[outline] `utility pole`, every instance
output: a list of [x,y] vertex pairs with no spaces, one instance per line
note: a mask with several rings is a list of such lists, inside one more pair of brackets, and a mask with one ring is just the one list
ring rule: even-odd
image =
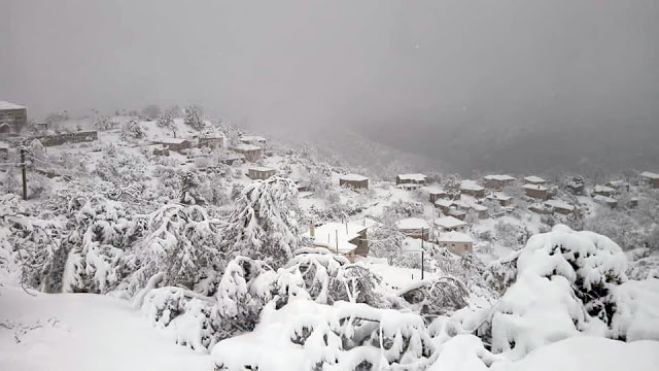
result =
[[26,170],[25,149],[21,147],[21,157],[22,177],[22,183],[23,199],[27,201],[27,185]]
[[425,279],[424,278],[424,228],[422,228],[421,231],[421,280]]

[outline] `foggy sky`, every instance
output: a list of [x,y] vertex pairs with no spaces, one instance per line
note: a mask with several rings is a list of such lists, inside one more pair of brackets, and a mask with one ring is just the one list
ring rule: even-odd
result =
[[386,141],[394,141],[399,127],[411,131],[463,125],[496,128],[522,128],[537,125],[572,126],[625,125],[635,122],[659,124],[659,0],[482,0],[246,1],[170,1],[0,0],[0,98],[28,105],[33,116],[64,109],[75,112],[136,108],[149,104],[202,104],[209,111],[254,127],[354,128],[367,132],[374,129]]

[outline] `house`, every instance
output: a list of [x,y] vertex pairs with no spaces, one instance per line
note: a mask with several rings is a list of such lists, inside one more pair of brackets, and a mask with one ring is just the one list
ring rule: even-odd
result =
[[551,212],[550,208],[548,208],[545,204],[541,203],[534,203],[530,205],[529,204],[528,209],[531,211],[538,214],[550,214]]
[[503,193],[497,192],[495,192],[487,196],[487,199],[496,202],[501,206],[508,206],[512,205],[513,199],[514,198]]
[[593,197],[594,201],[600,204],[608,206],[614,209],[617,205],[617,200],[611,197],[606,196],[599,194],[598,194]]
[[442,213],[447,214],[450,210],[451,206],[453,206],[453,202],[452,200],[442,199],[437,199],[434,203],[435,207],[439,208],[442,212]]
[[466,211],[457,208],[457,207],[453,207],[449,209],[448,216],[451,216],[460,220],[465,220],[466,218]]
[[524,177],[524,181],[526,184],[530,184],[541,185],[546,184],[546,180],[540,177],[533,175],[529,176]]
[[485,197],[485,189],[474,181],[472,180],[464,180],[461,182],[460,189],[461,193],[464,194],[479,198]]
[[434,204],[438,199],[447,199],[449,198],[449,194],[443,189],[436,187],[427,187],[424,189],[428,192],[429,196],[429,201]]
[[339,176],[339,185],[345,187],[355,189],[368,189],[368,178],[364,176],[357,174],[348,174]]
[[502,174],[496,174],[494,175],[488,175],[483,178],[485,187],[492,189],[500,190],[509,185],[513,183],[516,179],[510,175]]
[[411,173],[409,174],[401,174],[397,175],[396,180],[396,185],[400,186],[404,188],[412,189],[417,188],[423,185],[425,185],[426,181],[426,177],[424,174],[416,173]]
[[234,151],[243,155],[246,161],[251,162],[255,162],[263,157],[263,148],[255,145],[249,144],[239,144],[233,148]]
[[157,138],[151,141],[152,144],[160,145],[161,146],[169,151],[173,151],[181,153],[181,152],[192,147],[192,142],[184,138],[163,137],[161,138]]
[[429,239],[430,231],[430,227],[426,220],[419,218],[406,218],[400,220],[396,222],[396,228],[403,234],[409,237],[413,238],[422,239],[427,241]]
[[225,138],[223,134],[219,133],[208,133],[201,135],[198,139],[198,147],[205,147],[213,149],[221,148],[224,146]]
[[575,210],[574,206],[564,201],[560,200],[547,200],[544,204],[550,211],[566,215],[572,214]]
[[602,185],[595,185],[592,193],[596,195],[600,195],[604,196],[609,197],[615,194],[616,192],[617,191],[613,188],[608,186]]
[[264,180],[270,178],[270,177],[275,175],[276,171],[274,168],[258,166],[248,167],[248,172],[247,176],[252,179],[257,180]]
[[227,165],[233,165],[233,164],[241,162],[245,160],[245,157],[241,154],[234,154],[228,153],[230,154],[225,154],[221,157],[220,162]]
[[441,233],[437,240],[437,244],[441,247],[445,247],[446,248],[453,253],[460,256],[464,256],[473,252],[473,238],[465,233],[452,231],[450,232]]
[[13,134],[20,133],[27,124],[27,107],[4,101],[0,101],[0,134]]
[[489,208],[483,205],[475,203],[471,205],[470,210],[471,210],[476,213],[479,219],[485,219],[489,217]]
[[653,188],[659,188],[659,174],[647,171],[645,171],[640,174],[643,179],[645,179],[648,184]]
[[314,247],[320,247],[325,248],[335,253],[346,256],[352,261],[358,256],[368,257],[369,250],[367,238],[367,226],[349,222],[343,223],[332,222],[317,226],[312,225],[309,230],[303,236],[311,239]]
[[533,198],[542,200],[546,200],[550,198],[550,194],[548,188],[540,184],[525,184],[523,187],[526,196]]
[[438,228],[440,232],[459,231],[466,229],[467,224],[461,220],[451,216],[447,216],[445,217],[439,218],[434,221],[434,223]]

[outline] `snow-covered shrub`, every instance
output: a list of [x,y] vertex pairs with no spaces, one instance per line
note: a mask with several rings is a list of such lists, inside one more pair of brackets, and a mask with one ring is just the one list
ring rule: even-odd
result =
[[516,278],[517,272],[517,259],[520,252],[516,252],[508,257],[491,262],[484,273],[485,281],[496,291],[501,294],[513,284]]
[[531,234],[525,224],[517,225],[498,220],[494,227],[495,237],[502,245],[516,249],[525,245]]
[[[149,278],[159,273],[165,273],[164,285],[179,285],[206,294],[214,293],[217,282],[216,271],[222,267],[222,254],[219,248],[220,235],[218,229],[211,221],[207,209],[197,206],[165,205],[150,215],[146,224],[147,234],[137,243],[136,250],[132,263],[136,269],[131,279],[130,291],[134,291],[144,286]],[[205,282],[204,286],[199,286],[198,282]]]
[[145,134],[144,130],[138,122],[134,120],[131,120],[125,124],[122,128],[121,135],[122,138],[127,139],[131,138],[134,139],[139,139],[144,138]]
[[246,186],[235,204],[234,210],[223,232],[222,246],[229,255],[236,256],[245,256],[265,261],[274,268],[281,266],[291,257],[293,251],[299,246],[298,219],[299,213],[296,195],[297,191],[294,183],[288,179],[277,177],[273,177],[264,181],[256,181]]
[[185,108],[185,116],[184,123],[189,126],[197,130],[202,130],[204,127],[204,123],[202,118],[203,114],[203,110],[200,106],[192,105]]
[[517,262],[517,279],[492,309],[490,320],[480,329],[491,336],[493,352],[509,352],[513,358],[520,357],[541,346],[583,332],[603,335],[611,324],[616,310],[615,300],[611,295],[611,290],[625,280],[626,258],[620,247],[607,237],[586,231],[576,232],[563,225],[557,225],[551,232],[534,235],[520,253]]
[[221,321],[216,315],[214,308],[215,302],[210,298],[202,296],[181,288],[169,286],[150,290],[144,296],[141,309],[154,326],[171,332],[176,339],[177,344],[190,347],[196,351],[205,351],[213,346],[220,340],[218,331]]
[[364,304],[340,302],[332,306],[315,303],[307,300],[294,300],[278,310],[273,303],[268,304],[264,309],[259,323],[253,332],[220,341],[213,349],[212,355],[217,370],[266,370],[273,371],[333,369],[358,370],[397,368],[409,370],[424,370],[432,360],[434,347],[421,317],[412,313],[405,313],[390,309],[377,309]]
[[643,246],[644,238],[641,226],[637,220],[623,211],[606,208],[599,208],[596,214],[589,218],[585,222],[585,228],[607,236],[613,240],[625,250],[631,249]]
[[146,164],[143,158],[139,156],[126,153],[122,153],[112,156],[112,146],[104,149],[102,158],[97,161],[95,166],[94,173],[101,179],[122,188],[132,183],[143,183],[147,179],[146,170]]
[[383,208],[383,212],[384,220],[385,224],[392,224],[399,219],[406,218],[423,214],[424,208],[423,204],[419,202],[407,201],[398,200],[394,202],[390,205]]
[[405,301],[411,304],[415,311],[425,316],[433,316],[449,314],[466,306],[469,293],[464,284],[458,279],[449,276],[445,276],[429,281],[421,281],[401,290],[399,294]]
[[376,227],[369,230],[369,254],[381,258],[387,258],[390,263],[400,257],[402,253],[401,251],[405,237],[402,233],[395,228],[389,226],[378,224]]

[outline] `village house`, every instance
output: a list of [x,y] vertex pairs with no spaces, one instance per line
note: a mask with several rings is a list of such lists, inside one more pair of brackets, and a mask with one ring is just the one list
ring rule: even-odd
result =
[[524,177],[524,182],[527,184],[542,185],[546,184],[546,180],[540,177],[533,175],[529,176]]
[[574,206],[564,201],[560,200],[548,200],[543,204],[552,212],[559,213],[565,215],[572,214],[575,210]]
[[659,188],[659,174],[647,171],[645,171],[640,174],[643,179],[653,188]]
[[255,166],[253,167],[249,167],[248,170],[247,176],[252,179],[257,180],[264,180],[269,178],[275,175],[276,171],[275,169],[268,167],[259,166]]
[[472,204],[470,210],[474,212],[478,217],[480,219],[487,219],[489,216],[489,211],[488,207],[485,206],[480,204],[474,204],[476,203]]
[[364,176],[357,174],[348,174],[339,176],[339,185],[343,187],[354,189],[368,189],[368,178]]
[[461,231],[465,229],[468,224],[463,221],[451,216],[447,216],[436,219],[434,222],[435,226],[437,227],[440,232]]
[[442,199],[448,199],[449,195],[445,190],[438,187],[427,187],[424,189],[428,192],[429,196],[429,201],[434,204],[437,200]]
[[540,184],[525,184],[523,187],[526,196],[533,198],[542,200],[546,200],[550,198],[550,194],[548,188]]
[[334,253],[345,256],[351,261],[354,261],[357,256],[368,257],[369,249],[367,238],[367,226],[349,222],[345,223],[340,223],[332,222],[317,226],[311,225],[310,229],[303,236],[311,239],[314,247],[318,247],[325,248]]
[[606,196],[599,194],[598,194],[593,197],[593,199],[595,202],[600,204],[605,205],[611,208],[615,208],[617,205],[618,201],[614,198]]
[[513,199],[514,198],[503,193],[497,192],[495,192],[487,196],[487,199],[496,202],[501,206],[508,206],[512,205]]
[[592,192],[595,195],[600,195],[608,197],[610,197],[616,193],[615,189],[611,187],[603,185],[595,185]]
[[27,123],[27,107],[4,101],[0,101],[0,134],[16,134],[21,132]]
[[203,147],[211,148],[212,149],[216,149],[224,147],[225,138],[223,134],[219,133],[205,133],[207,134],[200,135],[198,139],[198,147],[202,148]]
[[163,138],[158,138],[151,140],[151,144],[157,145],[161,146],[169,151],[173,151],[181,153],[186,150],[192,147],[192,142],[184,138],[162,137]]
[[501,190],[505,187],[513,183],[517,179],[509,175],[503,174],[495,174],[493,175],[488,175],[483,178],[485,187],[497,190]]
[[447,215],[453,205],[453,201],[452,200],[444,199],[437,199],[434,203],[435,207],[439,208],[440,209],[442,213]]
[[451,252],[455,254],[460,256],[464,256],[473,252],[473,238],[465,233],[452,231],[453,232],[449,232],[441,233],[437,240],[437,244],[441,247],[447,248]]
[[451,216],[460,220],[465,220],[467,215],[466,211],[465,211],[454,206],[449,209],[448,216]]
[[430,231],[430,227],[427,221],[423,219],[419,218],[406,218],[400,220],[396,222],[396,226],[399,232],[409,237],[413,238],[422,239],[427,241],[429,239]]
[[460,189],[461,193],[464,194],[479,198],[485,197],[485,189],[474,181],[472,180],[464,180],[461,182]]
[[401,174],[397,175],[396,180],[396,185],[403,187],[401,188],[413,189],[417,188],[423,185],[425,185],[426,181],[426,177],[424,174],[416,173],[411,173],[409,174]]
[[551,213],[551,209],[544,204],[542,203],[534,203],[530,205],[529,204],[528,209],[531,211],[538,214],[549,214]]
[[263,148],[255,145],[249,144],[239,144],[233,148],[234,151],[243,155],[245,160],[249,162],[255,162],[263,157]]

